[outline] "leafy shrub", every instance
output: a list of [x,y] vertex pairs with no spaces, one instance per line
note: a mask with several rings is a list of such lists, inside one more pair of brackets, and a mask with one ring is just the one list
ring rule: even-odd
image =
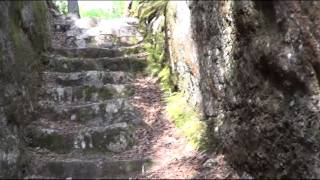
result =
[[[144,47],[148,55],[147,61],[148,65],[147,72],[151,75],[159,78],[162,91],[167,95],[171,94],[173,89],[173,85],[171,82],[171,72],[170,67],[168,61],[165,56],[165,31],[164,33],[165,25],[165,18],[163,18],[165,14],[166,8],[168,2],[167,0],[155,1],[146,0],[142,0],[138,5],[134,3],[132,9],[134,10],[133,14],[139,19],[141,32],[144,36]],[[153,26],[156,21],[160,25],[155,28]]]

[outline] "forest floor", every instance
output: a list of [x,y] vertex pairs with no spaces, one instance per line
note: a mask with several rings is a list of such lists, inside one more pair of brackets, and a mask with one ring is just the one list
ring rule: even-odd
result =
[[136,130],[136,139],[138,139],[138,143],[130,150],[118,155],[124,158],[130,158],[134,157],[139,158],[149,157],[154,164],[137,178],[240,178],[226,162],[223,155],[215,155],[197,151],[187,142],[187,140],[179,131],[168,117],[165,108],[165,103],[162,99],[162,93],[156,79],[147,76],[138,78],[134,84],[135,89],[135,93],[131,100],[132,104],[143,114],[143,120],[146,125]]

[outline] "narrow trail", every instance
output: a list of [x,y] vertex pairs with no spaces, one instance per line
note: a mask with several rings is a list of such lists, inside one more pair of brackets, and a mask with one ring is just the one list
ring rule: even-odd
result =
[[188,165],[178,166],[175,163],[188,156],[193,156],[196,152],[188,144],[186,139],[180,134],[178,132],[173,123],[166,117],[165,106],[161,99],[162,95],[159,86],[156,82],[156,79],[149,77],[141,77],[136,79],[134,85],[135,89],[135,93],[131,100],[132,103],[143,115],[144,126],[140,128],[136,131],[136,137],[138,141],[137,145],[133,147],[130,151],[122,153],[127,156],[132,156],[149,157],[153,163],[150,169],[149,169],[138,177],[151,178],[191,178],[195,171],[194,167]]
[[166,179],[185,178],[240,178],[236,174],[226,163],[222,155],[218,156],[212,161],[209,155],[204,152],[200,152],[196,150],[189,144],[187,140],[179,131],[168,117],[165,108],[165,104],[162,98],[163,96],[158,83],[155,78],[144,76],[136,79],[134,85],[135,89],[135,93],[131,100],[132,104],[141,112],[143,113],[143,120],[145,123],[144,127],[139,128],[136,132],[136,137],[139,141],[131,150],[123,152],[120,156],[129,158],[136,157],[149,157],[153,163],[150,169],[145,172],[143,172],[135,178],[162,178]]

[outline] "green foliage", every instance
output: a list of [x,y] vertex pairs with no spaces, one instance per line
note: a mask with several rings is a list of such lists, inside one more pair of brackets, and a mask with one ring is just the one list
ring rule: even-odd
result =
[[126,2],[127,1],[113,1],[112,4],[112,10],[110,11],[107,10],[102,8],[94,9],[86,9],[86,7],[82,6],[80,6],[80,13],[81,17],[91,17],[105,19],[111,19],[123,17],[125,15],[127,7]]
[[161,90],[166,94],[164,95],[168,95],[172,94],[173,86],[171,82],[171,73],[170,68],[165,58],[164,43],[164,36],[162,32],[154,34],[150,34],[146,40],[144,46],[145,50],[148,54],[147,61],[148,66],[147,67],[147,71],[151,76],[158,77],[160,81]]
[[81,8],[80,13],[81,17],[89,17],[93,18],[91,17],[100,18],[111,18],[111,16],[112,16],[110,12],[108,12],[103,9],[97,9],[85,10]]
[[148,70],[151,74],[151,75],[156,76],[160,72],[163,65],[164,59],[164,44],[162,39],[161,41],[162,35],[163,34],[156,34],[158,35],[153,35],[149,38],[149,42],[148,40],[145,40],[144,48],[148,54],[148,56],[147,60],[149,65]]
[[[140,28],[144,36],[144,46],[145,50],[148,54],[147,62],[148,64],[147,72],[150,74],[159,78],[161,89],[165,95],[165,100],[167,105],[166,110],[170,118],[175,125],[188,140],[193,147],[197,149],[204,146],[204,138],[206,130],[206,124],[201,119],[197,111],[189,105],[183,92],[173,92],[173,81],[175,76],[171,73],[170,65],[165,55],[165,32],[163,31],[165,28],[165,17],[168,1],[165,0],[159,1],[141,0],[136,9],[135,16],[139,18],[140,22]],[[153,24],[162,17],[164,17],[160,23],[159,29],[152,28]]]
[[[167,0],[154,1],[146,0],[142,0],[137,4],[133,4],[133,10],[135,10],[134,15],[139,19],[141,32],[144,36],[144,42],[145,42],[144,46],[145,50],[148,54],[147,62],[148,64],[147,72],[153,76],[155,76],[159,78],[162,91],[167,95],[171,95],[173,87],[171,79],[171,73],[169,65],[165,55],[165,34],[163,30],[165,25],[165,18],[159,19],[164,16],[168,2]],[[152,28],[154,21],[155,23],[158,19],[160,26],[156,27],[159,29],[154,29]]]
[[148,55],[147,61],[148,65],[147,72],[153,76],[155,76],[159,78],[162,91],[167,95],[172,93],[172,85],[170,79],[170,69],[167,61],[168,61],[165,57],[165,38],[164,33],[162,30],[164,27],[164,19],[160,22],[161,26],[159,26],[160,30],[158,29],[153,32],[151,28],[154,22],[159,18],[164,15],[165,11],[168,1],[145,1],[140,1],[140,4],[137,5],[135,9],[136,9],[135,16],[139,18],[140,28],[145,37],[144,42],[145,42],[144,47]]
[[[107,10],[102,8],[91,9],[87,9],[85,6],[81,6],[79,3],[80,15],[82,17],[98,18],[105,19],[109,19],[118,18],[124,16],[127,8],[126,1],[112,1],[112,10],[110,11]],[[68,13],[68,1],[64,0],[53,0],[54,3],[57,7],[61,13],[66,14]]]
[[57,7],[60,12],[64,14],[67,14],[68,10],[67,6],[69,5],[67,4],[68,2],[64,0],[56,0],[52,2],[54,2],[54,3]]
[[130,16],[134,16],[137,17],[136,13],[138,9],[138,7],[140,3],[140,1],[132,1],[132,5],[129,14],[130,12]]
[[181,92],[177,93],[175,93],[170,96],[166,98],[167,105],[166,110],[168,113],[169,117],[173,122],[176,126],[188,140],[193,147],[197,149],[201,147],[202,147],[203,143],[202,141],[204,135],[206,131],[206,127],[205,123],[201,120],[197,111],[190,106],[187,101],[184,94]]
[[171,82],[171,75],[170,68],[167,64],[164,68],[162,68],[158,75],[158,76],[160,79],[160,85],[162,92],[166,93],[164,94],[166,95],[170,95],[172,93],[173,87],[173,86]]
[[153,1],[147,0],[141,0],[139,6],[138,4],[137,10],[135,14],[136,18],[137,16],[138,18],[143,25],[146,26],[150,25],[151,22],[152,24],[152,20],[159,18],[159,17],[164,15],[168,2],[168,0]]

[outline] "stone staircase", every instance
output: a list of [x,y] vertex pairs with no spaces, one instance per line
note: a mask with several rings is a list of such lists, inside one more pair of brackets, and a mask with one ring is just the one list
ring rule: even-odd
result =
[[28,161],[26,169],[26,178],[128,178],[140,173],[151,162],[147,159],[129,159],[123,160],[115,158],[113,155],[129,149],[135,142],[133,134],[136,127],[142,124],[141,115],[130,103],[128,99],[134,94],[134,89],[131,84],[137,74],[143,71],[146,65],[144,56],[139,55],[140,50],[138,46],[132,47],[120,47],[116,49],[91,48],[55,49],[43,55],[44,63],[46,68],[42,75],[43,82],[39,102],[39,118],[28,126],[24,131],[28,147],[26,151]]

